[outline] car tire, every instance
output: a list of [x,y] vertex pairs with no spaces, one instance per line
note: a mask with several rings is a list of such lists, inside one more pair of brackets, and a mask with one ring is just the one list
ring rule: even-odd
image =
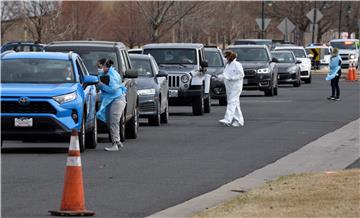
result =
[[211,111],[211,99],[209,94],[208,97],[204,99],[204,113],[210,113]]
[[169,117],[169,110],[168,101],[166,107],[165,111],[161,114],[161,123],[166,124],[168,123]]
[[136,139],[138,135],[139,119],[139,110],[138,105],[136,105],[133,117],[126,123],[126,129],[125,134],[126,132],[126,138],[132,139]]
[[81,122],[81,125],[80,132],[78,132],[79,142],[79,148],[81,153],[85,151],[86,136],[85,119],[85,111],[83,114],[83,118]]
[[272,85],[271,87],[265,90],[264,92],[265,96],[273,96],[274,94],[274,88]]
[[94,122],[94,127],[87,133],[86,134],[86,138],[85,140],[87,144],[86,143],[86,148],[93,149],[95,149],[97,147],[98,139],[98,133],[97,120],[96,115],[95,113]]
[[148,118],[148,122],[150,126],[160,126],[161,120],[161,107],[159,101],[158,103],[157,110],[157,114],[155,116]]
[[304,80],[304,81],[306,84],[310,84],[312,80],[312,76],[310,76],[310,77]]
[[226,97],[224,98],[219,98],[219,105],[222,106],[226,106],[227,104],[227,98]]
[[300,87],[301,85],[301,81],[299,78],[294,84],[293,82],[293,86],[296,87]]
[[198,116],[203,115],[204,111],[204,100],[202,92],[201,95],[197,97],[194,97],[192,101],[192,107],[193,115]]
[[278,84],[274,89],[274,96],[277,96],[278,94]]

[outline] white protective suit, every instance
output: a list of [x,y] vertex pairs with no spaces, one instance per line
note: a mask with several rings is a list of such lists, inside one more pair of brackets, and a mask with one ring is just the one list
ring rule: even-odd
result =
[[227,106],[225,115],[223,120],[228,124],[232,124],[237,123],[243,126],[244,124],[244,120],[240,106],[240,97],[243,87],[243,83],[244,73],[242,65],[235,59],[234,60],[226,64],[223,74],[219,75],[219,79],[224,79],[225,89],[226,87],[227,101]]

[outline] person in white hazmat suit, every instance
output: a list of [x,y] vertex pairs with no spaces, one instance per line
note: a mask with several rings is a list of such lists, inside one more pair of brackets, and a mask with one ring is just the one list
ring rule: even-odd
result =
[[226,126],[230,126],[237,127],[244,125],[244,120],[242,112],[240,106],[240,97],[243,87],[243,83],[244,73],[242,65],[236,60],[236,53],[229,51],[225,51],[224,55],[227,61],[223,74],[218,75],[218,79],[223,80],[225,85],[227,97],[227,106],[225,115],[223,119],[219,120],[220,123]]

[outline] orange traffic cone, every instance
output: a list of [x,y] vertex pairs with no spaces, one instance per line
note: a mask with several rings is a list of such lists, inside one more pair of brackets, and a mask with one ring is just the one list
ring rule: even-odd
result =
[[353,69],[353,80],[356,81],[358,80],[358,72],[356,68],[354,66]]
[[64,184],[64,190],[62,198],[61,206],[60,210],[56,211],[49,211],[51,215],[58,216],[94,216],[96,212],[86,210],[85,207],[84,195],[83,180],[81,164],[79,144],[78,133],[76,130],[72,130],[68,155],[67,162],[66,172]]
[[347,80],[352,81],[354,81],[353,75],[354,77],[354,75],[352,66],[350,65],[348,69],[347,78]]

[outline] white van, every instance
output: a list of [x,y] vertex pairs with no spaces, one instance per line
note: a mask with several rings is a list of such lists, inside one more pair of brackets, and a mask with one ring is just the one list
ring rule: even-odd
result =
[[330,41],[330,45],[334,48],[338,48],[339,50],[339,55],[341,56],[342,60],[342,68],[349,68],[350,63],[351,64],[357,68],[359,67],[360,57],[360,43],[358,39],[335,39]]

